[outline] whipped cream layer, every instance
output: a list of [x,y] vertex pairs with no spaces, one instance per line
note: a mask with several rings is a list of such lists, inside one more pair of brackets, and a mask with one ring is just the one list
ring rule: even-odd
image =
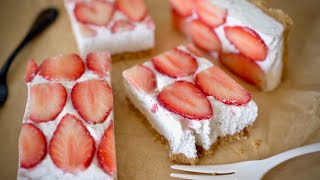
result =
[[[86,37],[82,35],[79,24],[74,14],[74,8],[77,1],[65,0],[65,6],[69,15],[71,24],[77,43],[82,58],[90,52],[94,52],[107,51],[111,54],[116,54],[126,52],[133,52],[150,49],[154,47],[155,39],[155,27],[148,27],[147,22],[137,22],[131,21],[136,27],[132,30],[126,31],[112,34],[111,27],[116,20],[123,19],[128,19],[123,13],[118,10],[115,11],[112,18],[107,26],[101,26],[87,25],[91,28],[96,31],[96,35],[92,37]],[[151,17],[148,16],[144,19],[151,18]],[[114,2],[113,0],[109,2]]]
[[[207,150],[216,142],[218,137],[223,137],[227,135],[232,135],[238,133],[246,127],[252,125],[257,116],[258,108],[253,100],[246,104],[241,106],[227,105],[210,96],[208,98],[214,113],[213,118],[202,120],[191,120],[174,113],[161,106],[157,99],[158,93],[165,87],[179,80],[184,80],[194,83],[194,77],[197,73],[213,66],[213,64],[204,58],[194,56],[199,66],[195,74],[191,76],[174,79],[160,73],[156,70],[151,62],[147,62],[142,64],[152,70],[156,78],[157,86],[155,93],[149,94],[142,93],[130,85],[125,78],[124,83],[128,96],[132,102],[145,116],[155,130],[157,131],[167,139],[170,146],[170,154],[182,154],[189,158],[197,158],[197,152],[196,145],[200,146]],[[188,52],[184,46],[180,46],[179,49]],[[156,106],[156,111],[151,110]]]
[[[35,123],[29,119],[30,103],[30,88],[34,85],[38,84],[53,83],[45,79],[40,75],[36,75],[31,82],[27,83],[28,91],[28,97],[25,112],[23,119],[23,123],[32,123],[36,125],[43,133],[46,138],[47,144],[49,144],[54,132],[59,124],[62,117],[69,113],[77,117],[87,129],[90,133],[94,140],[97,148],[103,135],[105,131],[110,124],[111,120],[113,120],[113,109],[107,118],[103,123],[99,124],[88,124],[78,113],[73,107],[70,96],[72,88],[76,83],[88,80],[95,79],[100,79],[106,81],[111,88],[111,81],[109,75],[104,78],[100,78],[95,74],[90,71],[86,70],[84,74],[76,81],[65,81],[53,82],[55,83],[59,83],[64,86],[66,90],[68,95],[67,99],[66,104],[60,114],[52,121],[47,122],[43,123]],[[18,170],[17,179],[25,180],[34,179],[48,180],[57,179],[66,180],[77,179],[81,180],[96,179],[105,179],[110,180],[115,178],[106,174],[100,166],[97,157],[95,153],[94,157],[89,167],[83,171],[80,171],[75,174],[65,172],[54,165],[48,152],[44,159],[38,164],[34,167],[29,169],[19,167]]]

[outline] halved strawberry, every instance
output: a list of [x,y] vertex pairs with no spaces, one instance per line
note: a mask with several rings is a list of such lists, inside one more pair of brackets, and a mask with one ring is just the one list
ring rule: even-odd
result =
[[157,98],[160,104],[169,110],[184,117],[189,119],[196,120],[208,119],[212,117],[213,111],[211,105],[209,101],[199,88],[192,83],[184,81],[177,81],[172,84],[167,86],[159,93]]
[[74,11],[75,16],[78,21],[86,24],[90,24],[99,26],[103,26],[107,25],[112,18],[115,9],[113,3],[107,1],[97,0],[90,0],[92,1],[82,2],[76,3]]
[[234,73],[248,82],[257,85],[260,89],[264,89],[265,85],[265,81],[266,81],[264,72],[263,71],[253,60],[249,59],[244,56],[239,54],[225,53],[226,54],[221,54],[220,61],[225,65]]
[[81,82],[77,83],[72,89],[71,94],[71,98],[73,106],[84,120],[92,124],[103,123],[109,115],[112,110],[113,106],[113,99],[112,90],[109,85],[105,81],[101,80],[88,80]]
[[146,93],[151,93],[155,90],[156,86],[156,82],[155,77],[152,71],[148,68],[142,65],[137,65],[133,67],[124,71],[123,73],[123,77],[134,87],[139,90],[141,90],[145,92]]
[[117,20],[116,23],[115,21],[111,28],[111,32],[114,33],[124,32],[127,31],[131,31],[135,29],[135,25],[128,20],[122,19],[121,20]]
[[221,51],[221,43],[216,34],[213,30],[206,26],[205,24],[198,20],[194,20],[194,21],[188,23],[187,26],[187,33],[188,35],[191,39],[194,44],[198,47],[206,51]]
[[180,50],[176,48],[169,51],[163,53],[157,56],[152,59],[152,62],[156,70],[157,70],[161,73],[173,78],[182,77],[191,75],[197,70],[198,66],[198,65],[194,57],[188,53]]
[[25,75],[25,82],[30,82],[36,74],[38,69],[38,67],[34,59],[32,59],[28,61],[27,66],[26,72]]
[[121,11],[132,20],[137,21],[142,21],[147,14],[147,8],[143,0],[116,0],[117,7],[118,7],[120,11]]
[[60,113],[64,107],[66,102],[67,96],[67,94],[65,89],[61,84],[57,84],[51,83],[53,84],[38,84],[31,87],[30,98],[30,103],[29,118],[34,122],[38,122],[36,123],[42,122],[53,121]]
[[42,161],[45,157],[47,153],[47,144],[46,139],[41,130],[32,124],[30,123],[25,123],[22,125],[21,132],[19,138],[19,153],[20,167],[25,168],[31,168],[35,166]]
[[98,160],[100,165],[106,173],[111,174],[116,174],[117,170],[116,163],[115,141],[114,134],[113,122],[111,122],[111,123],[105,132],[101,140],[100,144],[98,148],[97,155]]
[[110,61],[110,54],[106,52],[100,52],[98,53],[89,53],[86,58],[87,65],[88,69],[92,71],[100,77],[104,77],[104,76],[108,75],[109,72],[111,68]]
[[84,170],[90,165],[95,153],[95,142],[93,138],[87,129],[80,120],[75,117],[75,116],[70,114],[66,114],[61,120],[56,129],[50,142],[49,149],[49,153],[54,164],[59,168],[66,172],[73,173]]
[[185,46],[188,51],[194,55],[201,57],[204,57],[205,55],[206,54],[191,43],[189,44],[188,44]]
[[40,66],[38,70],[39,74],[46,79],[52,81],[57,81],[64,80],[69,81],[76,80],[81,77],[85,70],[85,68],[84,64],[79,56],[75,54],[71,54],[69,55],[61,55],[54,57],[49,58],[44,61],[43,62]]
[[85,24],[81,23],[77,23],[79,24],[80,32],[83,37],[92,37],[96,36],[97,32],[89,26]]
[[196,84],[203,90],[206,95],[212,96],[219,101],[224,103],[226,104],[235,105],[239,106],[248,103],[251,99],[251,94],[245,89],[235,81],[226,74],[219,68],[217,66],[213,66],[213,67],[207,69],[203,71],[202,71],[196,75]]
[[268,49],[266,45],[259,35],[253,30],[247,27],[235,26],[232,27],[228,26],[224,28],[224,29],[226,36],[228,39],[241,53],[242,54],[251,59],[259,61],[264,61],[267,55],[268,51]]
[[198,0],[198,1],[196,4],[196,11],[199,17],[204,23],[213,28],[214,28],[223,24],[226,22],[227,14],[228,14],[226,9],[219,7],[215,5],[208,0]]
[[195,4],[195,0],[169,0],[170,4],[173,9],[174,10],[179,14],[182,16],[188,16],[192,15],[192,12],[194,8]]

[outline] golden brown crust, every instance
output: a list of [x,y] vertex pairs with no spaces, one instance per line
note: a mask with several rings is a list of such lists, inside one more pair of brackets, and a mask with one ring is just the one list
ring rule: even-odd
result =
[[118,54],[112,55],[112,61],[126,60],[131,59],[143,58],[149,56],[151,55],[149,54],[152,54],[153,49],[148,49],[150,50],[146,50],[137,52],[126,52]]
[[284,32],[284,41],[283,60],[283,65],[284,63],[283,70],[283,74],[282,79],[284,79],[286,75],[287,70],[288,56],[288,47],[289,33],[293,24],[293,21],[286,13],[279,9],[275,9],[267,7],[265,1],[261,0],[248,0],[255,5],[267,14],[272,17],[280,23],[282,24],[285,29]]

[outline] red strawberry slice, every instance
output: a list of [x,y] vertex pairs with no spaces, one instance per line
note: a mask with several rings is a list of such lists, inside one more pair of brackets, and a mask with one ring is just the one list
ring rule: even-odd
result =
[[64,107],[66,102],[67,96],[67,94],[65,88],[60,84],[38,84],[31,87],[30,98],[30,105],[29,118],[34,122],[38,122],[36,123],[42,122],[53,121],[60,113]]
[[30,123],[26,123],[22,125],[21,132],[19,138],[19,153],[20,167],[25,168],[31,168],[35,166],[42,161],[45,157],[47,153],[47,144],[46,139],[41,130],[32,124]]
[[117,172],[116,161],[115,142],[114,133],[113,123],[112,121],[109,127],[108,127],[103,136],[100,143],[97,153],[97,157],[100,165],[106,173],[111,174],[111,175],[116,173]]
[[170,4],[174,11],[175,11],[182,16],[188,16],[192,15],[192,12],[195,5],[195,0],[169,0]]
[[122,32],[131,31],[135,29],[135,25],[129,21],[124,19],[120,19],[122,20],[118,20],[112,25],[111,30],[112,33],[118,33]]
[[211,118],[213,114],[213,110],[209,101],[199,88],[192,83],[184,81],[176,81],[176,82],[162,89],[157,98],[160,104],[165,107],[165,108],[186,118],[199,120]]
[[206,95],[212,96],[219,101],[226,104],[239,106],[245,104],[247,104],[251,99],[251,94],[245,89],[235,81],[232,79],[219,68],[216,66],[209,68],[201,72],[196,75],[196,84],[203,90]]
[[97,32],[89,26],[85,24],[81,23],[78,23],[79,25],[81,35],[85,37],[95,37],[97,34]]
[[97,0],[93,0],[86,2],[82,2],[76,3],[74,11],[75,16],[78,21],[83,23],[86,24],[90,24],[99,26],[103,26],[107,25],[112,18],[115,9],[113,3],[107,1]]
[[75,54],[72,54],[68,55],[61,55],[54,57],[49,58],[44,61],[40,66],[38,71],[41,76],[48,80],[53,81],[59,81],[64,80],[69,81],[76,80],[81,77],[85,70],[85,68],[84,64],[79,56]]
[[192,43],[188,44],[185,46],[188,51],[194,55],[201,57],[204,57],[205,55],[205,53],[192,44],[190,44]]
[[113,99],[112,90],[109,85],[105,81],[99,80],[90,80],[77,83],[72,89],[71,95],[72,103],[74,107],[85,121],[92,124],[103,123],[109,115],[113,107]]
[[216,34],[213,30],[206,26],[205,24],[198,20],[195,20],[187,24],[187,31],[188,35],[191,39],[194,44],[198,47],[206,51],[221,51],[221,43]]
[[156,82],[155,77],[152,71],[148,68],[142,65],[137,65],[133,67],[124,71],[123,73],[123,77],[134,87],[139,90],[141,90],[146,93],[153,93],[156,87]]
[[38,67],[34,59],[32,59],[28,61],[27,67],[25,75],[25,82],[29,82],[32,81],[33,77],[36,75],[38,68]]
[[180,50],[176,48],[161,54],[153,58],[152,61],[155,68],[156,69],[161,73],[173,78],[188,76],[194,74],[198,67],[198,65],[194,57],[192,56],[188,53]]
[[268,49],[266,45],[259,35],[253,30],[247,27],[235,26],[231,27],[229,26],[224,28],[224,29],[226,36],[229,40],[242,54],[251,59],[259,61],[264,61],[267,55],[268,51]]
[[226,22],[227,14],[227,10],[223,8],[217,6],[211,3],[210,1],[206,0],[198,0],[198,2],[196,5],[196,11],[199,17],[204,23],[213,28],[214,28],[223,24]]
[[105,77],[109,72],[111,68],[110,61],[110,54],[106,52],[100,52],[98,53],[89,53],[86,58],[87,65],[88,69],[92,71],[100,77]]
[[265,85],[265,75],[263,71],[253,60],[249,59],[244,56],[239,54],[225,53],[226,54],[222,54],[220,58],[221,62],[225,65],[234,73],[248,82],[252,84],[256,84],[259,88],[264,89]]
[[73,173],[84,170],[90,165],[95,153],[95,142],[93,138],[90,134],[86,127],[82,123],[82,122],[73,115],[67,113],[61,120],[56,129],[52,138],[50,142],[49,149],[49,153],[54,164],[59,168],[66,172]]
[[118,7],[120,11],[121,11],[132,20],[135,21],[142,21],[147,14],[147,8],[143,0],[116,0],[117,7]]

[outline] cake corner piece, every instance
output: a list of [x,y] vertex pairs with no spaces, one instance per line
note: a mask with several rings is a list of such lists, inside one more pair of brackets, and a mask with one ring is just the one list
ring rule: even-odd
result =
[[[22,122],[22,126],[19,138],[19,165],[17,175],[17,179],[84,179],[92,178],[101,179],[116,179],[117,175],[113,118],[113,97],[110,78],[111,61],[109,52],[101,52],[99,53],[89,53],[87,57],[83,60],[78,54],[69,54],[50,57],[45,60],[38,66],[33,58],[28,62],[25,77],[28,89],[28,97],[24,116]],[[101,101],[94,101],[97,99]]]
[[[218,142],[232,142],[232,140],[240,140],[246,128],[252,125],[258,114],[258,109],[249,92],[232,79],[219,68],[203,57],[199,56],[200,52],[197,48],[189,44],[177,47],[162,53],[152,58],[152,60],[132,67],[123,71],[124,86],[128,97],[131,102],[145,117],[153,132],[157,132],[156,135],[162,139],[169,146],[169,156],[171,161],[184,164],[190,164],[194,165],[198,160],[198,154],[208,153],[223,143]],[[202,148],[202,152],[197,150]]]

